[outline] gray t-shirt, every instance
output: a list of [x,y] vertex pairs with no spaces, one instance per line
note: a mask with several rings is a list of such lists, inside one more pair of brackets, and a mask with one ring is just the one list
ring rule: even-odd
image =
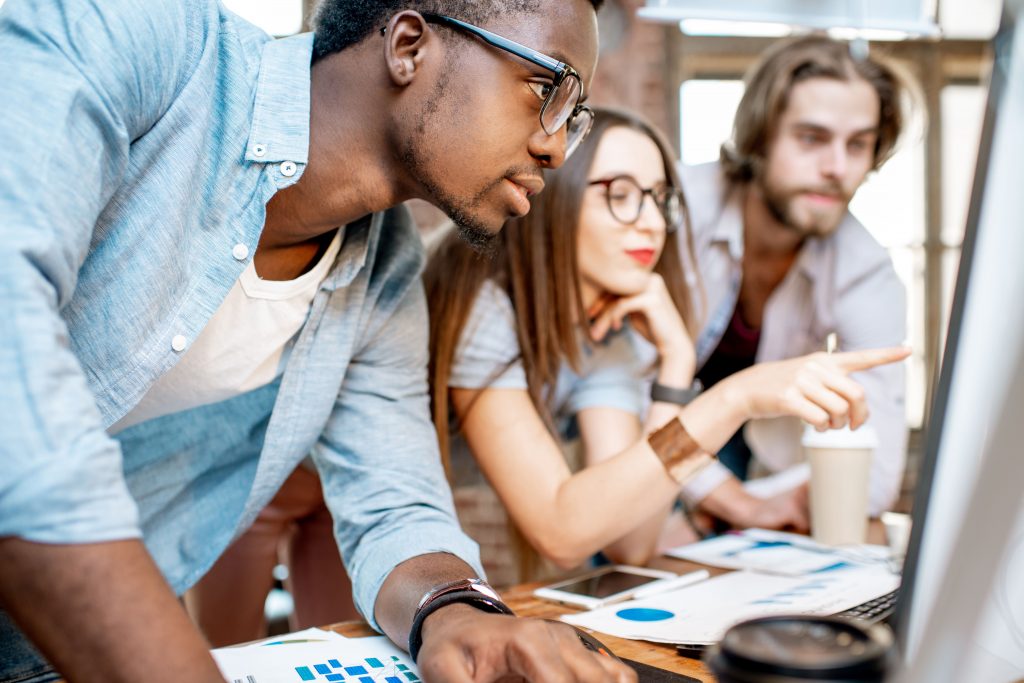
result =
[[[550,404],[555,423],[563,442],[573,438],[575,416],[582,409],[597,407],[616,408],[640,416],[646,407],[644,392],[645,358],[651,357],[643,349],[644,341],[634,332],[625,326],[621,332],[611,334],[601,342],[583,347],[580,372],[576,372],[565,362],[560,369]],[[484,388],[527,389],[527,382],[521,359],[513,307],[508,295],[491,280],[481,288],[471,311],[455,354],[449,381],[450,388],[477,389]],[[452,440],[452,464],[456,485],[480,481],[471,455],[460,437]]]

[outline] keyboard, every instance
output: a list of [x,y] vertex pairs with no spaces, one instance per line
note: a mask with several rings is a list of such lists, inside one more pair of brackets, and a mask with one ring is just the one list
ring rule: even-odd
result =
[[[881,596],[833,615],[839,617],[861,620],[872,624],[887,621],[895,611],[898,589]],[[695,659],[701,659],[707,647],[703,644],[676,644],[678,655]]]
[[894,613],[898,591],[894,590],[879,597],[838,613],[834,616],[859,619],[871,623],[884,622]]

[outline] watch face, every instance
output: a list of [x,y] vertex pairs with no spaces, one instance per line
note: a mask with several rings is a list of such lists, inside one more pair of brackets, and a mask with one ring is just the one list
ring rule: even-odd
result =
[[420,609],[429,602],[438,597],[445,594],[457,591],[469,590],[478,592],[492,599],[501,602],[500,598],[495,590],[487,583],[479,579],[460,579],[434,588],[427,592],[420,601],[417,608]]
[[480,592],[489,597],[496,600],[500,600],[500,597],[494,589],[490,585],[483,581],[479,580],[471,580],[471,589]]

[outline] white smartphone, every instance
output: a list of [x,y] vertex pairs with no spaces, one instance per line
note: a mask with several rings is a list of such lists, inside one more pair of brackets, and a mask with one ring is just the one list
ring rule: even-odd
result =
[[675,579],[677,575],[668,571],[622,565],[608,565],[578,576],[556,583],[536,589],[533,594],[538,597],[560,603],[591,609],[629,599],[636,591],[650,587],[660,582]]

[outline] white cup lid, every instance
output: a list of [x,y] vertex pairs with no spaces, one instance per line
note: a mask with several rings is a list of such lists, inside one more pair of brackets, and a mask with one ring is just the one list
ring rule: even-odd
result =
[[801,442],[805,448],[838,449],[866,448],[873,449],[878,447],[878,437],[876,431],[869,425],[862,425],[856,430],[850,430],[848,426],[840,429],[832,429],[822,432],[817,431],[813,426],[806,424]]

